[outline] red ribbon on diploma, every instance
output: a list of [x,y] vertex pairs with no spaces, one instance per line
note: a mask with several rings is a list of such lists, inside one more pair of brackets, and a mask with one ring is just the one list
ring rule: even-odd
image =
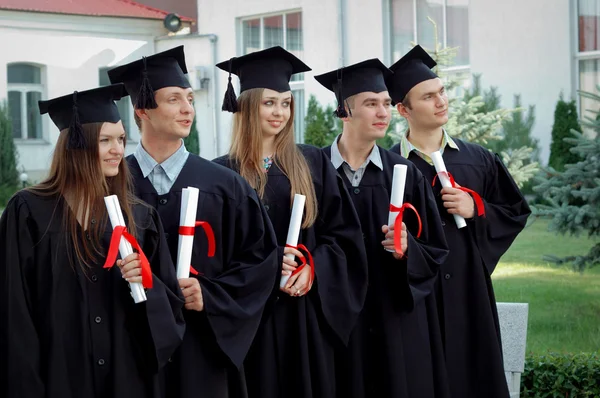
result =
[[399,212],[395,219],[394,226],[394,246],[396,253],[403,257],[403,252],[401,246],[401,234],[403,218],[403,214],[406,209],[409,209],[413,211],[417,217],[419,227],[418,229],[417,238],[419,238],[421,234],[422,230],[422,223],[419,215],[417,210],[412,204],[408,203],[404,203],[400,208],[390,203],[390,212]]
[[[216,244],[213,230],[209,223],[204,221],[196,221],[194,226],[180,226],[178,231],[179,235],[190,236],[195,235],[195,227],[201,226],[204,230],[208,240],[208,256],[212,258],[215,254],[216,248]],[[199,275],[199,272],[190,265],[190,272],[194,275]]]
[[[313,258],[310,252],[305,245],[301,244],[294,246],[287,244],[286,243],[285,247],[293,248],[298,250],[302,252],[305,252],[308,258],[308,264],[311,269],[311,273],[310,277],[309,286],[312,286],[314,279],[315,272],[314,269],[314,263]],[[294,270],[290,276],[290,278],[295,275],[302,271],[302,270],[307,264],[306,257],[300,257],[301,262],[302,264]]]
[[152,273],[149,262],[136,239],[132,235],[128,233],[125,226],[116,226],[113,230],[107,258],[103,268],[111,268],[115,263],[119,248],[119,244],[122,237],[126,239],[138,253],[140,258],[141,268],[142,284],[144,288],[148,289],[152,288],[153,284]]
[[432,183],[432,187],[434,186],[439,174],[445,174],[449,178],[452,187],[458,189],[467,193],[471,195],[475,202],[478,216],[485,216],[485,210],[484,203],[480,195],[476,192],[468,188],[464,187],[457,187],[454,178],[451,173],[442,171],[442,172],[436,174],[434,178]]

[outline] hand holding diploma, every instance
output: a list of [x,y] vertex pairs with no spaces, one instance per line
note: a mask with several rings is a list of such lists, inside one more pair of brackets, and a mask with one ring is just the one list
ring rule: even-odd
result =
[[185,300],[185,308],[188,310],[192,310],[200,312],[203,311],[204,307],[202,292],[200,284],[197,278],[183,278],[179,280],[179,285],[182,290],[183,295]]
[[[394,224],[388,226],[386,225],[382,226],[382,231],[385,235],[385,239],[382,244],[386,250],[393,253],[394,258],[398,259],[402,259],[404,256],[396,252],[395,247],[395,235]],[[402,221],[402,227],[400,232],[401,246],[401,252],[406,254],[408,249],[408,233],[406,228],[406,224]]]

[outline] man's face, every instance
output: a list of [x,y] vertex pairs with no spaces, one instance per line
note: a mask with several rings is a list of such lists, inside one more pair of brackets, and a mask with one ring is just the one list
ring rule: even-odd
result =
[[351,116],[341,119],[345,122],[345,127],[350,129],[357,135],[366,140],[375,140],[384,137],[390,122],[391,116],[391,99],[387,91],[378,93],[370,92],[365,92],[359,93],[347,99],[351,112]]
[[441,127],[448,122],[448,98],[442,81],[438,78],[423,81],[412,88],[407,95],[408,102],[410,107],[401,104],[397,104],[399,113],[406,118],[414,129],[420,129],[429,130]]
[[164,137],[165,135],[178,139],[187,137],[190,132],[195,113],[193,105],[194,95],[191,88],[170,87],[166,87],[155,91],[155,99],[158,106],[156,109],[148,109],[138,114],[149,131],[159,134]]

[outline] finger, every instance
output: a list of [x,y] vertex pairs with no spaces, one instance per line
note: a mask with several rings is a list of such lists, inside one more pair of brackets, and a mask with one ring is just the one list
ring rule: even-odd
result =
[[402,223],[402,231],[406,231],[407,228],[405,223],[403,221]]
[[129,279],[137,276],[141,276],[141,268],[134,268],[136,269],[132,269],[124,273],[123,273],[122,277],[127,280],[129,280]]
[[393,231],[389,232],[385,235],[386,240],[387,239],[389,239],[393,240],[395,235]]
[[193,278],[183,278],[179,279],[179,285],[181,289],[186,289],[196,286],[199,288],[199,283],[197,279]]
[[116,261],[116,265],[120,268],[122,267],[122,261],[123,260],[119,259]]
[[292,254],[296,257],[303,257],[303,254],[298,250],[294,248],[289,247],[285,247],[284,250],[284,254]]
[[382,228],[382,232],[385,234],[387,234],[389,230],[389,227],[387,225],[383,225]]
[[127,256],[122,260],[124,266],[125,265],[132,261],[140,259],[139,258],[139,254],[137,253],[133,253]]
[[129,277],[125,279],[128,283],[142,283],[142,277],[140,276],[136,276],[134,277]]
[[283,263],[282,265],[282,269],[286,271],[290,271],[293,272],[297,267],[297,265],[291,265]]
[[285,257],[283,258],[283,262],[282,264],[290,266],[294,268],[295,268],[299,265],[298,264],[294,259],[290,259],[290,258]]
[[292,286],[293,286],[296,281],[298,278],[299,274],[298,274],[291,276],[288,280],[285,287],[288,289]]
[[138,260],[134,260],[122,266],[121,269],[122,274],[124,275],[132,270],[137,269],[141,269],[141,262]]

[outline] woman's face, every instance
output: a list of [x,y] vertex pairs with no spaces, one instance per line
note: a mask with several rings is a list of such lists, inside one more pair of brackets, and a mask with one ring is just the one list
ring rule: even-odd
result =
[[117,123],[112,123],[106,122],[102,125],[99,136],[99,157],[101,165],[101,168],[105,177],[112,177],[117,175],[119,171],[119,165],[122,160],[124,153],[125,133],[122,122],[118,121]]
[[291,107],[292,96],[291,91],[280,93],[270,89],[264,89],[263,92],[260,107],[260,118],[263,137],[270,136],[275,136],[283,130],[289,121],[291,113],[290,107]]

